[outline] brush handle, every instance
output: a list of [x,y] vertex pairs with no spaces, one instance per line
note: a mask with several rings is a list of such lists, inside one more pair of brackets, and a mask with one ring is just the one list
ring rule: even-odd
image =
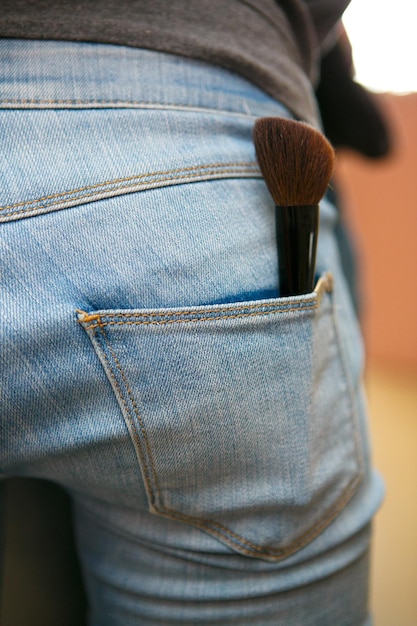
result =
[[309,293],[314,290],[316,252],[319,222],[319,209],[317,205],[299,206],[276,206],[276,229],[278,253],[279,287],[281,296],[291,296]]

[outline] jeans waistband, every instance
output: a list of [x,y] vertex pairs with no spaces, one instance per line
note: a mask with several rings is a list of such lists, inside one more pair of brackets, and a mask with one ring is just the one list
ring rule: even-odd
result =
[[3,77],[0,89],[0,108],[60,109],[85,108],[149,108],[207,110],[257,117],[272,115],[289,115],[286,108],[256,86],[232,71],[197,60],[165,53],[116,45],[74,42],[2,39],[0,43],[0,61]]

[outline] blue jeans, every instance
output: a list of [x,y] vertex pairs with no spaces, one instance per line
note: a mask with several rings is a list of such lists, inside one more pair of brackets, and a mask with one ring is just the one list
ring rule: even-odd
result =
[[204,63],[151,51],[96,44],[4,40],[0,42],[0,61],[5,79],[1,86],[1,225],[1,470],[4,475],[41,477],[60,483],[72,496],[79,551],[90,604],[90,624],[95,626],[199,624],[270,626],[362,626],[370,624],[367,604],[370,521],[382,498],[381,480],[370,468],[366,415],[361,386],[362,344],[341,269],[334,233],[335,209],[326,199],[322,202],[316,290],[293,298],[279,297],[273,202],[257,167],[251,135],[257,116],[290,116],[283,106],[236,74]]

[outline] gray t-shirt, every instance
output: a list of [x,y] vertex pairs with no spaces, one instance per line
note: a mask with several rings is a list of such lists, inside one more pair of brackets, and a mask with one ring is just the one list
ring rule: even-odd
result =
[[101,42],[157,50],[202,60],[225,67],[245,77],[288,107],[297,118],[319,125],[319,118],[314,95],[320,53],[349,0],[101,0],[2,0],[0,14],[0,37]]

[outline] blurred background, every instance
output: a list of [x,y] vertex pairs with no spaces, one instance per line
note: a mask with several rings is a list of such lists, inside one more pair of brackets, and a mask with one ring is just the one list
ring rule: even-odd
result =
[[369,402],[375,464],[384,476],[387,490],[384,504],[375,520],[372,579],[372,604],[376,626],[417,626],[417,182],[417,38],[415,32],[415,0],[353,0],[344,17],[344,24],[352,46],[356,80],[372,91],[389,127],[392,145],[389,153],[381,159],[371,159],[346,147],[338,151],[337,181],[342,200],[345,222],[353,237],[359,266],[359,292],[360,312],[367,352],[365,379]]

